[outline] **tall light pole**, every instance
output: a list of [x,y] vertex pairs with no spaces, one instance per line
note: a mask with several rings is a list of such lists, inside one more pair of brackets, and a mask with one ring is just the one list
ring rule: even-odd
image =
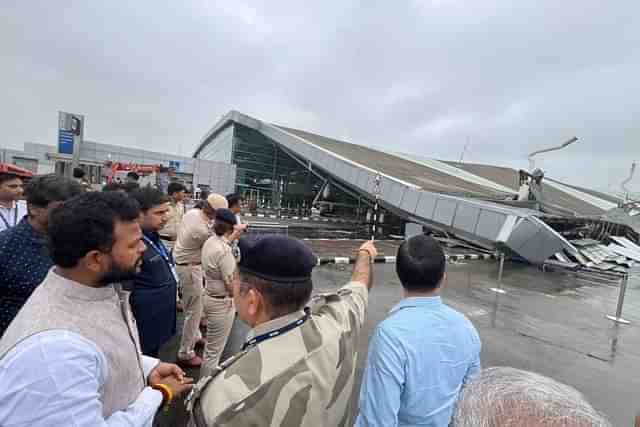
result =
[[638,162],[634,161],[631,166],[630,173],[627,179],[626,179],[621,183],[621,187],[624,192],[625,196],[625,202],[629,200],[629,195],[630,191],[626,186],[632,179],[633,178],[637,163]]
[[564,148],[573,143],[577,142],[578,138],[575,136],[560,145],[545,149],[538,150],[533,152],[528,155],[529,163],[529,173],[533,172],[535,165],[535,161],[533,158],[535,155],[552,151],[556,151]]
[[464,156],[467,150],[471,143],[470,140],[470,138],[467,138],[466,144],[465,144],[460,156],[459,163],[462,163]]

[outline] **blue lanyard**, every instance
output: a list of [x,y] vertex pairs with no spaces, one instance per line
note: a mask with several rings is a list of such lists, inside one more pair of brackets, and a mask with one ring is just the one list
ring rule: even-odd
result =
[[260,343],[267,340],[283,334],[291,330],[300,326],[306,322],[310,316],[309,311],[305,310],[305,315],[301,318],[278,329],[255,337],[244,344],[242,349],[243,351]]
[[155,251],[157,251],[167,263],[170,267],[174,267],[174,263],[172,259],[167,252],[166,249],[162,243],[160,243],[160,246],[157,245],[150,239],[145,235],[143,235],[143,239],[146,240],[144,241],[153,247]]

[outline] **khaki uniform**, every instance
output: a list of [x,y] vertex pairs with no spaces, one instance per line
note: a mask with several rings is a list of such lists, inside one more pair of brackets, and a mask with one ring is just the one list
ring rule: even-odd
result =
[[170,205],[169,219],[165,226],[161,229],[159,233],[163,242],[167,248],[172,249],[177,238],[178,230],[185,213],[184,203],[172,201]]
[[233,300],[228,294],[227,287],[231,285],[237,265],[237,261],[232,252],[232,244],[225,238],[214,234],[206,242],[202,251],[202,265],[205,282],[204,311],[207,322],[207,331],[205,348],[203,353],[204,363],[201,374],[206,376],[217,366],[230,333],[235,315]]
[[173,253],[176,263],[176,269],[179,277],[182,290],[182,298],[184,309],[184,320],[181,341],[178,355],[179,359],[189,359],[195,356],[194,350],[196,342],[200,337],[199,325],[203,312],[203,278],[201,264],[202,247],[210,235],[209,222],[204,217],[200,209],[192,209],[184,215],[178,231]]
[[201,262],[201,254],[202,248],[207,239],[211,236],[212,232],[210,225],[210,221],[206,220],[201,210],[197,209],[192,209],[183,216],[181,224],[178,229],[177,238],[174,248],[174,256],[177,264],[195,264],[199,265]]
[[[355,413],[351,401],[356,369],[358,336],[365,319],[368,296],[366,285],[359,283],[350,283],[334,294],[320,295],[313,298],[306,312],[298,312],[272,320],[253,329],[248,336],[248,348],[225,362],[212,376],[201,379],[188,400],[188,408],[191,413],[191,426],[252,426],[261,427],[292,426],[319,427],[352,426]],[[299,327],[296,323],[305,318],[307,312],[310,316]],[[253,346],[252,339],[259,341]],[[269,333],[277,335],[269,338]]]

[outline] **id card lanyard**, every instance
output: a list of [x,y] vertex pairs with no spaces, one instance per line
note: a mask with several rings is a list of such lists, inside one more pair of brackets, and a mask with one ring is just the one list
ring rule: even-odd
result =
[[255,337],[244,344],[242,349],[243,351],[260,343],[269,339],[276,337],[285,333],[302,325],[309,319],[310,315],[309,311],[305,310],[304,316],[278,329]]
[[176,269],[175,264],[164,246],[165,245],[160,244],[160,246],[157,245],[150,239],[145,235],[143,235],[143,238],[147,244],[148,244],[157,252],[158,252],[170,268],[177,285],[179,282],[179,278]]

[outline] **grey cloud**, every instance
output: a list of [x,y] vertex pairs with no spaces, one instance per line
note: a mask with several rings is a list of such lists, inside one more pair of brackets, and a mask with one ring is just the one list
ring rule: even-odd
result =
[[[87,137],[104,142],[188,154],[221,115],[234,108],[267,120],[373,146],[446,159],[457,159],[467,141],[472,141],[465,160],[527,167],[526,152],[560,142],[574,134],[582,138],[579,144],[540,159],[550,175],[569,182],[608,190],[624,179],[632,160],[640,158],[638,115],[640,111],[640,85],[636,84],[640,69],[640,30],[633,20],[640,11],[638,2],[589,0],[500,2],[443,0],[395,2],[326,1],[312,6],[307,2],[238,1],[229,3],[198,0],[183,2],[46,2],[5,0],[0,17],[1,78],[8,94],[0,104],[6,145],[19,146],[26,140],[54,143],[57,110],[62,109],[87,114]],[[640,176],[631,185],[640,191]]]

